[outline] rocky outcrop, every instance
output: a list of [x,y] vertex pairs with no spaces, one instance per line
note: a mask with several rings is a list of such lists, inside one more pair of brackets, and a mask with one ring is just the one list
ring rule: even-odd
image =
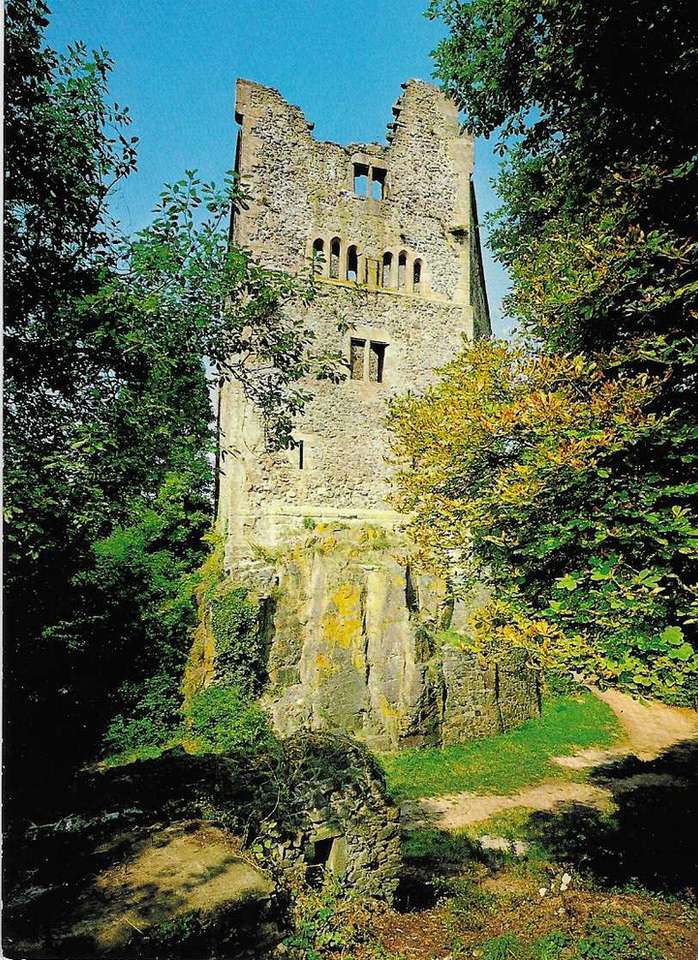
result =
[[272,624],[268,652],[268,682],[263,701],[281,735],[304,729],[345,731],[379,749],[450,743],[491,735],[519,724],[539,712],[538,679],[518,655],[503,665],[487,664],[440,639],[444,628],[449,625],[453,609],[444,583],[434,577],[415,574],[409,563],[408,545],[398,534],[374,527],[318,524],[312,532],[263,564],[238,568],[230,574],[253,585]]
[[269,658],[269,687],[266,699],[278,730],[287,733],[300,728],[341,729],[380,747],[438,741],[439,732],[440,677],[433,664],[433,649],[429,638],[445,615],[445,592],[442,584],[427,577],[412,577],[403,546],[395,538],[389,542],[383,530],[365,527],[344,529],[323,525],[303,542],[281,557],[277,563],[278,585],[273,637]]

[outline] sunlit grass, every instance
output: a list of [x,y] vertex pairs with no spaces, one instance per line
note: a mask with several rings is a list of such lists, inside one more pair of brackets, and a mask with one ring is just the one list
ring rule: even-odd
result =
[[580,775],[555,763],[552,758],[571,754],[581,749],[607,747],[618,741],[623,733],[610,707],[586,691],[578,695],[551,700],[544,704],[542,716],[512,731],[498,736],[443,748],[416,749],[383,756],[382,760],[391,794],[398,800],[441,795],[466,791],[490,794],[512,794],[527,786],[551,779],[570,779]]

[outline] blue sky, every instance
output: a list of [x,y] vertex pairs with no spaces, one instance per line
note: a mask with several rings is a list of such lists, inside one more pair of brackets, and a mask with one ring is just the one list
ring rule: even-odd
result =
[[[317,138],[341,142],[382,141],[401,82],[412,77],[430,80],[434,68],[430,56],[444,29],[422,16],[428,0],[150,0],[47,0],[53,12],[47,38],[58,49],[79,38],[91,47],[106,46],[116,63],[111,82],[113,100],[128,105],[134,118],[133,131],[139,138],[139,171],[122,186],[114,202],[115,213],[129,230],[145,224],[163,183],[178,178],[186,168],[196,168],[204,178],[218,180],[233,163],[236,130],[233,118],[234,83],[238,75],[278,88],[287,99],[301,107],[314,126]],[[476,186],[481,217],[497,203],[489,183],[498,166],[489,143],[480,139],[476,145]],[[485,250],[488,291],[496,332],[506,331],[499,304],[506,287],[506,275]]]

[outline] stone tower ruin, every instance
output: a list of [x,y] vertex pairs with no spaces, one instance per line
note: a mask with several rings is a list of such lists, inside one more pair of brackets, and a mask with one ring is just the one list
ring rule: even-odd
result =
[[[237,83],[236,118],[239,125],[236,166],[252,202],[232,220],[232,238],[265,266],[295,274],[317,261],[319,294],[304,311],[303,322],[315,331],[319,346],[342,354],[347,377],[340,382],[308,381],[311,398],[294,428],[295,445],[285,451],[268,450],[261,416],[235,383],[226,383],[219,396],[220,455],[218,523],[225,536],[225,568],[233,581],[248,583],[259,598],[268,639],[268,681],[263,699],[281,734],[303,729],[346,731],[380,748],[423,743],[445,743],[493,733],[518,723],[537,709],[536,683],[520,665],[482,667],[470,653],[442,645],[439,632],[449,623],[450,609],[445,584],[412,570],[399,516],[389,504],[390,470],[385,412],[388,397],[425,388],[467,340],[490,335],[473,185],[473,140],[461,131],[456,107],[435,86],[412,79],[394,105],[387,145],[319,143],[300,109],[287,103],[277,91],[242,79]],[[204,684],[216,681],[213,648],[203,645],[190,670]]]
[[[414,80],[404,83],[389,126],[388,145],[356,144],[345,147],[315,140],[300,108],[288,104],[277,91],[242,79],[237,83],[236,116],[239,127],[236,167],[253,202],[235,217],[232,229],[233,242],[251,250],[263,265],[295,273],[305,268],[314,251],[322,262],[321,293],[305,318],[323,348],[341,352],[347,361],[347,380],[309,384],[313,396],[296,428],[297,447],[277,455],[266,452],[260,419],[234,385],[225,386],[221,398],[221,446],[227,450],[220,490],[220,516],[227,524],[230,551],[244,551],[254,544],[272,547],[302,527],[304,519],[391,523],[398,519],[385,501],[390,488],[384,415],[387,396],[424,388],[438,368],[457,353],[462,337],[475,338],[490,334],[473,186],[473,140],[461,131],[456,107],[432,85]],[[337,330],[338,317],[350,328],[344,334]]]

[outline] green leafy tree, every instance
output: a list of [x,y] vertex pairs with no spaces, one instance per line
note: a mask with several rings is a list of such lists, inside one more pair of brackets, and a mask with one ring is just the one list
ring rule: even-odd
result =
[[689,2],[658,4],[629,0],[604,6],[566,0],[535,5],[528,0],[434,0],[429,14],[443,19],[451,31],[436,51],[437,73],[476,133],[498,136],[498,149],[506,157],[497,185],[503,204],[492,222],[494,251],[511,273],[514,289],[506,304],[524,335],[521,347],[474,345],[445,372],[444,382],[421,401],[411,398],[394,408],[398,455],[415,465],[402,472],[402,505],[418,511],[416,534],[431,554],[460,556],[469,579],[490,581],[495,597],[474,619],[474,638],[483,649],[522,644],[538,662],[556,661],[581,675],[685,700],[695,697],[696,549],[696,320],[698,313],[698,246],[696,236],[698,122],[682,105],[698,93],[698,10]]
[[695,485],[678,479],[669,489],[663,476],[649,472],[638,450],[672,438],[673,423],[650,410],[662,385],[643,374],[608,378],[597,362],[578,356],[535,355],[505,343],[484,341],[468,348],[444,370],[441,382],[421,397],[405,397],[392,404],[391,420],[396,434],[396,452],[405,466],[398,475],[400,507],[414,514],[413,531],[427,559],[436,560],[447,575],[459,570],[468,588],[482,581],[491,588],[491,598],[471,614],[469,644],[488,656],[504,656],[513,646],[527,650],[535,664],[592,680],[690,700],[698,672],[698,659],[688,639],[696,611],[691,571],[697,532],[690,507]]
[[306,400],[300,377],[337,375],[333,359],[315,351],[312,335],[287,305],[307,303],[315,292],[311,275],[294,278],[258,267],[247,252],[228,243],[230,207],[247,202],[234,175],[227,176],[221,190],[188,171],[181,181],[165,187],[150,224],[133,237],[124,237],[108,214],[109,190],[135,167],[135,138],[128,136],[129,111],[108,102],[109,56],[77,44],[60,56],[42,41],[49,12],[41,0],[14,0],[7,4],[6,170],[6,392],[5,396],[6,590],[6,756],[12,772],[8,791],[37,797],[50,765],[54,780],[93,753],[111,717],[140,726],[146,738],[161,737],[170,722],[194,608],[186,578],[207,552],[201,537],[212,515],[214,430],[209,390],[224,378],[235,378],[265,415],[270,443],[289,443],[291,419]]

